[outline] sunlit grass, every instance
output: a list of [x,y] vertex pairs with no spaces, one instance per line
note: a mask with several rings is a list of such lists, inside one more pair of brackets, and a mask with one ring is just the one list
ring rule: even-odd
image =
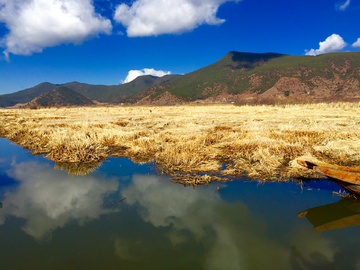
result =
[[[236,106],[232,105],[147,107],[93,107],[4,110],[0,110],[0,135],[30,150],[35,154],[44,154],[48,158],[56,162],[66,163],[89,162],[99,162],[111,156],[126,156],[137,162],[155,162],[160,171],[175,176],[176,171],[182,174],[219,172],[221,175],[234,176],[245,174],[249,177],[263,180],[288,179],[292,177],[315,176],[312,171],[304,169],[297,165],[296,160],[301,159],[312,161],[321,161],[334,164],[356,165],[360,155],[360,103],[339,103],[329,103],[271,106]],[[200,180],[206,183],[208,176],[203,176]]]

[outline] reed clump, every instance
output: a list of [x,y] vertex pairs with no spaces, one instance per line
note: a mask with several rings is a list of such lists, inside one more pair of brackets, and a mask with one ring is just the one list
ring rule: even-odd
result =
[[[59,163],[97,163],[113,156],[121,156],[130,158],[137,162],[154,162],[160,170],[176,178],[190,179],[193,174],[197,175],[195,184],[208,182],[217,177],[242,176],[264,180],[285,180],[294,177],[315,177],[315,172],[299,167],[296,161],[301,159],[353,166],[357,166],[360,158],[360,103],[334,102],[333,103],[250,105],[237,106],[231,105],[152,107],[75,107],[5,110],[0,110],[0,135],[25,148],[31,150],[33,154],[43,154],[48,158]],[[205,173],[211,177],[198,178]]]
[[70,174],[74,176],[80,176],[78,175],[84,176],[94,171],[101,166],[101,162],[90,162],[84,163],[86,162],[73,163],[65,162],[63,163],[55,163],[54,169],[59,170],[63,170]]

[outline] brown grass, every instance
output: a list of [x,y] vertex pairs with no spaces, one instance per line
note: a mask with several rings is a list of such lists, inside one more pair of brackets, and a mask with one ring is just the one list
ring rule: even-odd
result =
[[82,162],[78,163],[70,163],[66,162],[68,163],[56,163],[55,165],[55,169],[58,170],[64,170],[70,174],[74,176],[76,176],[80,175],[84,176],[90,173],[95,171],[101,164],[101,162],[90,162],[86,163]]
[[[264,180],[274,180],[315,176],[313,172],[301,168],[296,164],[296,159],[302,159],[354,166],[360,158],[360,103],[337,102],[328,104],[322,103],[315,104],[238,106],[231,105],[152,107],[89,107],[37,109],[0,110],[0,135],[25,148],[31,150],[33,154],[45,154],[47,158],[60,163],[89,163],[100,162],[111,156],[122,156],[131,158],[136,162],[155,162],[160,172],[172,175],[174,179],[184,179],[197,177],[198,184],[211,182],[221,176],[237,176],[245,174],[249,177]],[[68,171],[75,170],[77,166],[69,166]]]

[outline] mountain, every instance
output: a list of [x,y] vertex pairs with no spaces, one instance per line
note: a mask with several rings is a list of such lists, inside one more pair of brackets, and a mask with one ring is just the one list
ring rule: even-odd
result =
[[[98,102],[117,103],[122,102],[123,99],[127,97],[135,94],[153,85],[158,85],[169,81],[179,76],[180,75],[166,75],[162,77],[156,77],[148,75],[138,77],[134,80],[128,83],[124,84],[108,86],[106,85],[94,85],[76,82],[67,83],[62,85],[68,88],[75,91],[91,100],[97,100]],[[13,106],[18,103],[25,103],[29,102],[38,96],[54,89],[60,85],[56,84],[52,84],[46,82],[30,88],[10,94],[0,95],[0,107],[4,107]]]
[[131,97],[125,99],[126,102],[142,104],[150,103],[157,104],[176,102],[189,102],[201,99],[211,101],[221,101],[230,97],[235,97],[239,98],[257,95],[265,96],[298,95],[315,97],[337,97],[360,98],[360,52],[330,53],[317,56],[296,56],[273,53],[242,53],[232,51],[215,63],[160,85],[150,87]]
[[30,100],[29,105],[34,104],[43,105],[41,106],[54,105],[59,105],[63,106],[68,105],[75,105],[79,106],[90,105],[94,105],[94,103],[89,99],[69,88],[64,86],[60,86],[50,91],[40,95],[31,101]]
[[128,83],[124,84],[108,86],[104,85],[93,85],[75,82],[65,84],[65,86],[83,95],[92,100],[96,100],[99,102],[112,102],[117,103],[121,102],[125,98],[135,94],[151,86],[156,85],[167,82],[179,76],[180,75],[166,75],[162,77],[157,77],[149,75],[139,76],[134,80]]
[[[360,98],[360,52],[329,53],[316,56],[296,56],[274,53],[244,53],[232,51],[215,63],[185,75],[167,75],[163,77],[143,76],[137,78],[131,82],[125,84],[109,86],[103,85],[93,85],[75,82],[62,85],[89,99],[107,103],[119,103],[146,104],[163,105],[197,101],[202,102],[219,102],[231,100],[252,98],[256,96],[264,97],[273,96],[286,96],[291,95],[315,98],[326,98],[347,99]],[[54,84],[44,83],[37,86],[11,94],[0,96],[0,107],[10,106],[20,103],[28,102],[38,96],[59,86]]]
[[0,107],[3,107],[12,106],[18,103],[25,103],[30,101],[36,97],[42,94],[52,90],[56,88],[58,85],[46,82],[45,82],[36,86],[24,90],[9,94],[1,95],[0,96]]

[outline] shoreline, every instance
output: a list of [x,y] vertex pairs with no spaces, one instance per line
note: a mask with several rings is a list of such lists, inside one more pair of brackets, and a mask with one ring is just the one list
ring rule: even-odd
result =
[[129,158],[136,162],[155,163],[159,172],[167,174],[174,178],[178,177],[198,179],[198,183],[208,183],[221,176],[234,177],[245,175],[250,179],[257,179],[265,181],[283,181],[298,177],[319,177],[316,173],[303,168],[296,163],[297,158],[349,166],[359,166],[360,152],[360,103],[327,103],[272,106],[268,105],[254,106],[217,105],[205,106],[188,105],[161,107],[150,106],[132,107],[92,107],[25,109],[0,109],[0,136],[37,154],[44,154],[46,158],[59,163],[92,163],[100,162],[108,158],[120,156]]

